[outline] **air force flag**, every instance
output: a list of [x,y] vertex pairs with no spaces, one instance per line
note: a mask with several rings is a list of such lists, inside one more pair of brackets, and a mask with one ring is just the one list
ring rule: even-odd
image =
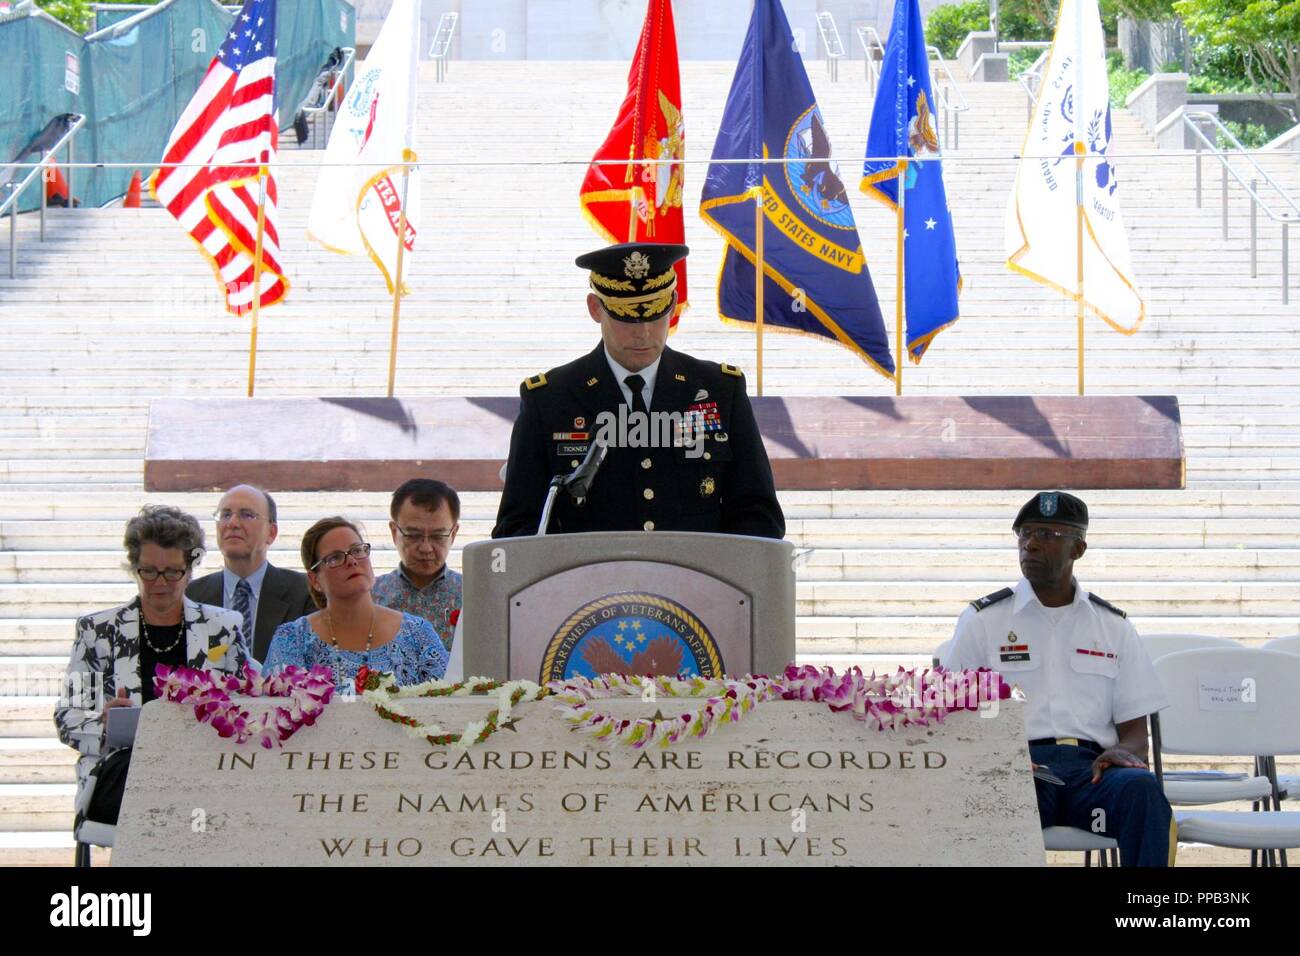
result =
[[892,26],[881,66],[880,81],[872,113],[861,190],[896,210],[898,205],[900,165],[894,157],[908,157],[903,184],[905,314],[907,351],[912,362],[918,363],[934,338],[958,319],[958,295],[961,283],[951,219],[942,174],[927,54],[918,0],[896,0]]

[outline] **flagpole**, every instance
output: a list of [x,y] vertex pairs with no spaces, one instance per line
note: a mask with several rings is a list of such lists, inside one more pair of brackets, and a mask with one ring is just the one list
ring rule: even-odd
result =
[[1084,148],[1082,143],[1075,141],[1076,161],[1076,245],[1077,267],[1077,341],[1078,393],[1081,397],[1085,392],[1085,362],[1084,339],[1085,312],[1084,285],[1084,253],[1083,248],[1084,226],[1083,185],[1084,167]]
[[[267,169],[263,163],[259,163],[258,173],[259,195],[254,260],[252,317],[251,321],[249,363],[247,396],[251,398],[254,394],[257,343],[260,308],[264,229],[265,225],[266,185]],[[265,152],[262,159],[267,160]]]
[[626,242],[637,242],[637,224],[638,220],[637,205],[637,199],[641,188],[633,186],[630,192],[629,209],[629,222]]
[[1078,395],[1084,395],[1085,360],[1084,355],[1084,265],[1083,242],[1084,212],[1084,155],[1087,150],[1081,135],[1082,105],[1088,101],[1084,97],[1085,72],[1083,68],[1083,10],[1081,0],[1074,1],[1076,49],[1075,78],[1075,103],[1079,104],[1074,117],[1074,149],[1076,156],[1076,195],[1077,337]]
[[757,349],[757,396],[763,396],[763,328],[764,306],[764,197],[762,187],[757,187],[755,193],[755,250],[756,256],[755,269],[756,273],[755,286],[755,318]]
[[410,169],[409,165],[404,165],[403,174],[401,206],[397,233],[398,245],[395,269],[388,377],[387,386],[387,397],[393,397],[394,390],[400,315],[400,306],[402,283],[402,272],[407,221],[407,204]]
[[896,396],[901,396],[902,388],[904,325],[905,259],[904,247],[905,239],[905,183],[908,166],[908,159],[900,159],[898,165],[896,215],[896,270],[897,274],[896,293],[896,369],[895,376]]

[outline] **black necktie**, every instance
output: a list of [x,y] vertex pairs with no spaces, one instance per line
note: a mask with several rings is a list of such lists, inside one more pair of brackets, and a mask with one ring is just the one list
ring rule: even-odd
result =
[[633,412],[639,412],[644,414],[648,414],[648,409],[644,400],[642,390],[645,384],[644,379],[638,374],[633,374],[628,376],[624,379],[624,383],[628,386],[632,394],[632,403],[631,408]]

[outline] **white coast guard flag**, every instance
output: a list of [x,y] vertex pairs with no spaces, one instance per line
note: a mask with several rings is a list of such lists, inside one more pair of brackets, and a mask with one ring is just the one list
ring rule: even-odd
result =
[[[351,254],[367,253],[383,274],[392,293],[396,271],[397,239],[402,203],[403,175],[399,163],[417,161],[411,146],[415,113],[420,29],[420,5],[418,0],[395,0],[368,57],[356,69],[355,78],[337,114],[325,153],[326,166],[322,167],[308,222],[308,237],[329,250]],[[407,185],[404,275],[417,237],[420,203],[420,180],[418,167],[412,167]]]
[[1084,213],[1083,296],[1086,308],[1126,335],[1135,332],[1146,313],[1133,277],[1127,240],[1119,204],[1116,169],[1107,156],[1113,141],[1103,36],[1097,0],[1062,0],[1055,35],[1026,138],[1006,220],[1007,267],[1075,299],[1078,290],[1077,235],[1076,144],[1089,155],[1083,165],[1082,200]]

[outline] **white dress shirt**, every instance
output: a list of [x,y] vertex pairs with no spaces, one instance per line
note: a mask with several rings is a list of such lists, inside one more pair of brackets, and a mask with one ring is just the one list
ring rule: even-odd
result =
[[639,374],[646,382],[641,390],[647,411],[652,407],[652,398],[658,369],[662,358],[662,354],[651,364],[637,373],[632,372],[624,368],[613,359],[606,349],[605,354],[610,368],[615,377],[625,402],[631,410],[633,406],[632,389],[623,381],[632,374]]
[[943,657],[944,666],[951,669],[990,668],[1001,673],[1009,684],[1018,685],[1026,695],[1026,718],[1028,739],[1082,737],[1109,748],[1118,742],[1116,725],[1168,707],[1168,699],[1131,621],[1094,602],[1076,580],[1074,602],[1060,609],[1044,608],[1028,580],[1023,577],[1014,588],[1013,595],[979,610],[969,605],[960,617],[950,650]]
[[[245,579],[249,585],[251,591],[249,603],[251,619],[256,627],[258,605],[260,598],[260,592],[268,567],[268,562],[264,561],[260,567]],[[223,607],[227,609],[232,608],[236,588],[241,578],[228,568],[223,568]],[[249,648],[253,647],[253,635],[246,635]]]

